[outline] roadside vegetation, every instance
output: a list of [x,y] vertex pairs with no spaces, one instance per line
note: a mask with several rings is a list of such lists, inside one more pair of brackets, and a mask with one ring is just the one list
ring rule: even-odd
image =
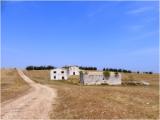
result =
[[46,70],[32,71],[25,71],[25,74],[35,81],[39,83],[48,85],[58,90],[58,96],[56,104],[57,105],[53,105],[53,111],[51,111],[50,116],[53,119],[112,119],[116,118],[127,119],[158,119],[159,113],[159,87],[158,83],[159,75],[157,74],[151,74],[153,75],[146,74],[122,73],[123,81],[130,79],[130,78],[138,80],[145,80],[150,83],[150,86],[109,86],[105,85],[95,86],[84,86],[80,84],[79,85],[78,76],[69,78],[69,80],[65,81],[52,81],[49,79],[50,73]]
[[23,81],[21,77],[20,77],[15,69],[1,69],[1,83],[0,81],[1,85],[1,102],[3,102],[16,97],[20,96],[26,92],[27,92],[27,91],[30,87],[24,80]]

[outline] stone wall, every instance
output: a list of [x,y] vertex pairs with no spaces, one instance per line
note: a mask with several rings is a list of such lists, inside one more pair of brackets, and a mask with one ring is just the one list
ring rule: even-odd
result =
[[119,72],[117,77],[116,75],[115,77],[115,73],[111,72],[110,75],[110,77],[109,78],[105,78],[103,74],[103,71],[102,73],[97,75],[98,74],[93,75],[95,74],[91,74],[83,73],[81,71],[80,76],[80,82],[85,85],[99,85],[103,84],[114,85],[120,85],[121,83],[121,75]]

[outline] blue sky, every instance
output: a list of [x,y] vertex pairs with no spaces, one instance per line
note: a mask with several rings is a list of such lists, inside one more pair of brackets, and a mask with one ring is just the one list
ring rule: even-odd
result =
[[22,68],[28,65],[53,65],[59,67],[65,65],[73,65],[96,66],[100,69],[104,67],[119,68],[144,71],[151,71],[158,72],[159,44],[158,2],[121,2],[123,1],[111,2],[55,2],[3,2],[2,5],[1,21],[2,35],[1,46],[2,60],[1,67],[20,67]]

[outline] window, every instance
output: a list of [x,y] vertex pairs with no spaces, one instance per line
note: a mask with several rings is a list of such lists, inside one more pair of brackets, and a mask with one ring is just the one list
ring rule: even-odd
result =
[[56,76],[54,76],[54,79],[56,79]]
[[75,72],[73,72],[73,75],[75,75]]
[[64,71],[61,71],[61,73],[64,73]]
[[56,71],[53,72],[56,73]]
[[62,80],[64,80],[64,76],[62,76]]

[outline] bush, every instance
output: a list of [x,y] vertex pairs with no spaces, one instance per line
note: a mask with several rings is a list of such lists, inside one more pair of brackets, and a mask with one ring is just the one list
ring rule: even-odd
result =
[[79,74],[82,75],[83,75],[83,71],[80,71]]
[[110,76],[110,72],[108,71],[104,71],[103,74],[106,79],[108,79]]
[[118,77],[119,76],[118,72],[115,72],[115,77]]

